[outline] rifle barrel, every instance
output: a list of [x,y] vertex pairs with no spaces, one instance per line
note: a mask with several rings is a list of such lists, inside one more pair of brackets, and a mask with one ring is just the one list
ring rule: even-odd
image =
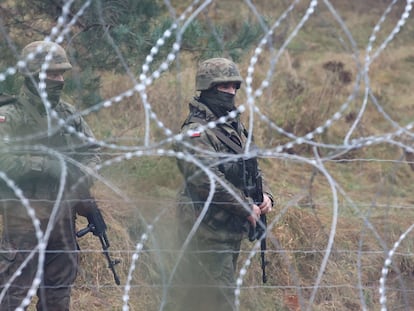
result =
[[109,254],[108,247],[109,247],[109,243],[107,243],[107,241],[106,234],[103,234],[99,235],[99,239],[100,239],[103,250],[103,254],[104,254],[108,262],[108,268],[112,271],[115,283],[118,285],[120,285],[120,280],[117,274],[115,269],[115,265],[120,263],[120,261],[118,260],[112,260]]

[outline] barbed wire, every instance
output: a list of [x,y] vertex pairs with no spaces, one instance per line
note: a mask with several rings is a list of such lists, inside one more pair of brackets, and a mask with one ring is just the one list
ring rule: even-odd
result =
[[[293,266],[291,257],[312,255],[319,256],[313,262],[313,275],[303,282],[296,280],[296,285],[279,283],[260,285],[250,284],[255,257],[260,251],[260,240],[240,250],[241,261],[234,290],[237,310],[242,309],[244,295],[249,290],[291,290],[299,292],[297,307],[303,310],[312,310],[320,301],[319,292],[332,289],[353,289],[358,291],[352,301],[365,311],[372,308],[366,300],[366,291],[376,292],[380,297],[373,297],[371,304],[387,311],[387,304],[396,302],[395,298],[387,299],[387,293],[401,291],[406,309],[410,308],[408,295],[414,290],[404,284],[396,257],[413,258],[411,247],[402,248],[413,228],[412,221],[408,218],[398,234],[391,229],[380,231],[380,224],[391,222],[389,216],[400,211],[409,212],[414,210],[410,199],[385,203],[374,196],[373,202],[367,202],[343,185],[340,178],[329,165],[409,165],[409,160],[386,158],[377,153],[345,158],[349,152],[386,145],[408,152],[414,152],[413,146],[404,137],[413,137],[412,130],[414,122],[403,122],[392,116],[373,90],[370,73],[373,65],[400,34],[411,17],[412,1],[407,0],[392,29],[375,50],[375,44],[386,22],[394,22],[390,15],[402,1],[393,0],[385,9],[368,38],[364,49],[359,48],[352,32],[341,15],[341,11],[330,1],[306,1],[294,0],[275,18],[266,24],[260,19],[263,32],[249,55],[244,87],[240,90],[245,98],[234,111],[214,122],[199,127],[196,131],[203,132],[216,127],[241,114],[248,118],[248,137],[246,154],[229,157],[256,156],[271,161],[283,161],[302,165],[322,179],[324,195],[312,201],[325,211],[323,222],[314,208],[297,209],[308,217],[313,216],[319,223],[318,231],[325,236],[318,245],[297,245],[291,241],[289,246],[284,246],[279,235],[287,236],[282,225],[299,202],[295,199],[279,201],[281,206],[268,225],[268,239],[275,245],[282,245],[267,250],[265,255],[282,257]],[[40,132],[14,138],[18,142],[52,135],[63,129],[81,140],[102,148],[104,160],[92,170],[57,151],[39,146],[24,146],[15,151],[45,153],[59,159],[62,169],[58,196],[54,203],[51,220],[46,230],[42,231],[33,209],[16,182],[0,171],[0,177],[15,194],[32,220],[39,246],[31,251],[24,263],[2,287],[0,300],[4,299],[8,288],[33,256],[38,255],[37,273],[25,298],[17,310],[22,310],[30,305],[41,283],[46,247],[63,194],[69,163],[96,179],[102,187],[109,190],[116,198],[98,200],[106,205],[126,205],[132,209],[142,202],[165,207],[148,217],[143,210],[133,210],[142,226],[131,249],[116,250],[128,263],[120,296],[123,311],[134,309],[131,301],[133,289],[156,288],[161,291],[158,309],[164,311],[168,289],[174,286],[173,277],[211,202],[217,185],[224,187],[248,210],[249,206],[208,167],[204,166],[200,160],[186,153],[174,151],[172,145],[177,143],[186,144],[184,138],[193,135],[193,131],[177,134],[157,112],[151,100],[152,91],[182,53],[183,38],[190,25],[218,1],[193,1],[180,13],[173,2],[165,0],[164,3],[174,20],[170,27],[155,41],[143,64],[134,69],[124,68],[132,85],[81,111],[67,120],[61,119],[48,100],[45,79],[54,51],[49,52],[41,69],[38,88],[49,119],[47,133]],[[279,124],[275,115],[269,114],[260,101],[272,87],[282,57],[294,40],[298,38],[317,13],[328,11],[351,47],[350,55],[354,62],[355,79],[349,93],[335,111],[315,122],[321,122],[300,134]],[[165,223],[174,219],[170,208],[177,204],[174,196],[150,198],[144,196],[138,201],[109,178],[104,178],[102,172],[126,163],[140,162],[147,158],[178,159],[197,165],[210,179],[209,196],[198,218],[180,249],[162,247],[165,242],[157,235]],[[79,116],[87,117],[116,108],[122,109],[123,104],[137,95],[143,112],[143,136],[135,146],[118,140],[87,137],[68,124]],[[69,14],[75,1],[65,1],[56,25],[43,40],[60,44],[65,42],[78,19],[91,9],[92,1],[85,1],[75,14]],[[138,265],[153,254],[160,262],[171,257],[169,275],[160,267],[161,280],[151,280],[144,284],[135,285]],[[328,285],[325,277],[335,262],[334,256],[350,256],[348,264],[358,271],[351,283],[339,281]],[[360,222],[353,228],[359,244],[345,248],[336,242],[340,234],[342,213],[351,214]],[[391,129],[367,134],[357,134],[357,130],[368,116],[371,104]],[[252,151],[249,147],[258,127],[265,127],[284,138],[282,142]],[[356,109],[357,113],[347,131],[337,141],[324,140],[324,135],[344,119],[351,109]],[[43,50],[39,49],[0,72],[0,83],[27,67],[28,62]],[[294,13],[298,20],[283,42],[278,42],[278,49],[272,40],[276,32]],[[363,281],[363,259],[373,257],[381,262],[369,284]],[[247,0],[239,2],[258,18],[262,15],[258,4]],[[371,233],[377,249],[365,249],[364,241]],[[398,272],[399,286],[388,282],[391,269]],[[313,152],[306,154],[291,153],[292,148],[307,146]],[[206,156],[219,156],[187,144],[187,146]],[[85,286],[92,288],[112,288],[106,284],[97,285],[86,281]],[[87,247],[82,249],[81,254],[102,252]],[[118,61],[127,66],[121,51],[117,51]],[[357,175],[352,177],[349,183],[362,184]],[[153,131],[160,131],[160,136],[153,140]],[[364,58],[360,60],[359,50],[365,50]],[[378,224],[371,214],[382,219]],[[383,193],[391,192],[391,183]],[[2,137],[3,142],[10,142],[10,138]],[[326,156],[320,150],[329,150]],[[107,40],[116,45],[108,35]],[[13,151],[1,149],[0,153]],[[394,233],[389,237],[384,236],[389,232]],[[414,264],[407,264],[409,270]],[[307,187],[304,194],[309,195]]]

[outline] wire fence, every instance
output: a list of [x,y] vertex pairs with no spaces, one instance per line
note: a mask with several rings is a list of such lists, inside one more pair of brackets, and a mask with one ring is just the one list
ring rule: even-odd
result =
[[[241,113],[250,134],[254,132],[259,148],[257,152],[265,178],[273,190],[277,204],[268,217],[266,261],[268,283],[262,284],[260,261],[260,243],[243,242],[239,258],[235,289],[237,310],[413,310],[414,268],[412,235],[414,208],[411,189],[412,173],[410,168],[413,136],[410,96],[412,56],[405,28],[411,29],[412,1],[382,1],[366,21],[370,32],[362,34],[351,24],[363,19],[364,13],[349,14],[349,7],[338,1],[281,1],[274,12],[263,11],[273,4],[244,0],[237,4],[241,19],[256,19],[261,27],[254,46],[239,60],[244,82],[238,94],[237,112]],[[83,310],[89,304],[101,310],[163,310],[175,268],[180,262],[185,248],[175,240],[177,194],[182,182],[175,164],[177,158],[196,164],[211,175],[212,171],[190,156],[175,151],[172,145],[183,140],[177,130],[185,117],[187,104],[193,95],[193,83],[197,61],[188,56],[186,36],[195,21],[206,20],[214,26],[221,15],[230,14],[228,6],[218,1],[165,1],[160,4],[166,7],[173,22],[157,38],[142,63],[130,65],[110,36],[102,38],[112,44],[116,61],[124,66],[120,73],[102,74],[102,100],[80,109],[97,136],[89,141],[102,149],[102,161],[96,168],[97,173],[86,171],[95,178],[94,195],[106,221],[110,240],[109,255],[121,261],[114,266],[120,277],[120,287],[114,283],[98,241],[92,234],[79,239],[80,259],[78,277],[71,292],[73,309]],[[47,242],[50,238],[53,226],[42,229],[29,200],[24,195],[17,181],[0,172],[0,179],[14,194],[32,220],[39,246],[33,250],[21,250],[39,258],[38,271],[20,308],[33,308],[41,281]],[[42,39],[65,45],[72,40],[77,21],[92,10],[93,1],[83,1],[76,12],[72,12],[74,1],[64,1],[56,23]],[[45,152],[61,159],[63,182],[70,164],[85,168],[70,161],[64,152],[27,145],[18,152]],[[83,134],[75,131],[54,113],[44,92],[51,132],[60,128],[83,139]],[[26,67],[28,59],[21,59],[0,73],[0,85]],[[7,290],[24,267],[3,284],[0,299],[7,299]],[[52,201],[54,218],[59,214],[62,197]],[[10,28],[1,27],[8,42],[14,39]],[[76,227],[81,228],[87,225],[86,220],[78,217]],[[227,39],[216,33],[216,39],[224,45]],[[81,79],[81,72],[75,72],[72,77]],[[224,120],[235,116],[233,111]],[[3,145],[9,137],[2,137]],[[46,58],[44,70],[49,66]]]

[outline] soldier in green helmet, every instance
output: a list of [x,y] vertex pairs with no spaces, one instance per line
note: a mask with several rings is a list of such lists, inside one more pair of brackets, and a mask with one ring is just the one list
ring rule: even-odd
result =
[[[75,219],[74,206],[81,198],[81,190],[91,187],[93,179],[91,175],[95,166],[99,161],[98,146],[90,144],[94,137],[92,131],[73,106],[61,100],[61,95],[64,84],[63,73],[72,68],[64,48],[53,42],[37,41],[29,44],[23,49],[19,66],[20,73],[24,75],[24,83],[18,96],[8,97],[2,96],[0,107],[0,171],[8,177],[0,177],[0,203],[3,225],[0,255],[0,279],[1,293],[0,310],[7,311],[27,306],[25,298],[33,296],[31,288],[37,290],[37,310],[48,311],[69,311],[71,289],[77,273],[78,259],[78,247],[75,234]],[[40,245],[45,245],[44,254],[40,254]]]
[[[247,140],[247,131],[241,122],[235,106],[235,96],[243,80],[235,63],[225,58],[213,58],[200,63],[196,75],[196,90],[201,93],[189,103],[189,114],[181,129],[183,139],[176,142],[175,150],[182,153],[177,162],[179,169],[185,180],[185,185],[181,195],[177,211],[180,241],[184,243],[192,230],[196,229],[178,272],[174,286],[177,290],[175,310],[197,310],[202,311],[213,310],[235,310],[235,290],[236,266],[242,239],[248,236],[249,229],[257,225],[260,215],[268,213],[273,205],[272,194],[266,189],[261,193],[263,201],[258,203],[248,196],[243,179],[246,173],[242,158]],[[193,228],[200,217],[202,217],[200,225]],[[215,128],[207,126],[213,122],[217,124]]]

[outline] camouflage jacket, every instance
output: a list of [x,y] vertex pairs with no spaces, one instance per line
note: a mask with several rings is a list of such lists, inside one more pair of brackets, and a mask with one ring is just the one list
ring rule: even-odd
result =
[[[60,119],[65,120],[65,126],[58,125],[56,119],[51,118],[49,131],[46,113],[40,98],[30,92],[24,85],[18,97],[1,97],[3,103],[0,107],[0,170],[20,186],[25,187],[35,183],[37,190],[42,191],[46,189],[52,190],[51,184],[56,184],[56,180],[49,178],[40,178],[45,161],[56,158],[54,152],[62,154],[92,169],[99,161],[98,150],[97,146],[91,146],[88,138],[94,138],[93,133],[82,117],[76,114],[75,108],[66,102],[60,101],[55,109]],[[4,182],[0,182],[0,189],[2,197],[11,192]],[[88,179],[89,187],[92,179]]]
[[[185,200],[185,196],[191,198],[192,206],[180,204],[178,213],[180,218],[187,218],[194,208],[195,218],[201,212],[205,203],[208,199],[210,193],[212,181],[204,170],[213,173],[221,182],[214,182],[214,193],[203,223],[208,226],[218,235],[221,230],[224,238],[228,237],[239,238],[244,237],[249,228],[247,218],[251,213],[252,199],[246,196],[241,183],[242,169],[240,162],[240,156],[236,156],[234,151],[221,141],[211,129],[199,130],[200,125],[205,125],[211,121],[216,121],[217,117],[202,103],[195,99],[189,104],[190,114],[182,126],[183,142],[176,142],[176,151],[183,152],[184,157],[177,160],[179,169],[185,180],[185,186],[181,200]],[[227,122],[219,125],[220,131],[244,149],[248,134],[239,120],[230,120]],[[186,158],[185,154],[195,158],[198,164]]]

